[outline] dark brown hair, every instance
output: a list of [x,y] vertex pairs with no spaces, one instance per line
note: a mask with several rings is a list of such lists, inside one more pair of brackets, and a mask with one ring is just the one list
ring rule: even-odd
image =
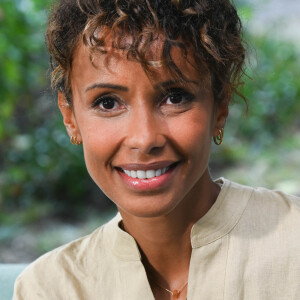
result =
[[[167,67],[173,74],[184,80],[184,76],[173,61],[170,52],[173,47],[179,47],[187,59],[187,49],[193,53],[196,68],[200,70],[205,66],[210,71],[215,101],[223,101],[226,92],[235,93],[244,98],[236,89],[242,84],[241,77],[244,72],[245,49],[242,42],[241,33],[241,23],[234,6],[229,0],[57,0],[50,13],[46,35],[46,40],[50,55],[50,60],[52,71],[52,85],[54,89],[60,90],[65,93],[67,100],[71,103],[72,95],[69,77],[71,72],[73,56],[78,43],[82,41],[91,48],[91,53],[96,51],[104,53],[105,38],[97,33],[103,28],[110,28],[113,34],[113,47],[127,51],[127,59],[134,59],[141,63],[145,71],[149,72],[150,68],[154,67],[152,62],[147,59],[147,53],[152,43],[163,33],[164,41],[162,55],[160,63]],[[124,43],[123,35],[131,36],[130,43]]]

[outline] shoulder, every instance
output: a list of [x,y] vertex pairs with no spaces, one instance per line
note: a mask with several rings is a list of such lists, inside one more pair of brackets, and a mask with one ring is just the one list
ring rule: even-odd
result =
[[248,206],[254,208],[258,206],[260,210],[264,208],[274,210],[281,210],[282,212],[287,211],[293,211],[296,213],[300,213],[300,197],[288,194],[278,190],[273,190],[267,189],[263,187],[252,187],[243,185],[223,179],[224,183],[229,187],[228,190],[229,194],[234,194],[235,197],[248,197]]
[[[269,214],[267,215],[275,217],[281,215],[283,216],[287,214],[290,218],[294,214],[298,219],[300,212],[300,198],[296,196],[288,194],[278,190],[272,190],[261,187],[255,187],[249,188],[247,189],[252,189],[252,194],[249,203],[249,207],[253,209],[257,212],[261,211]],[[300,222],[300,218],[296,221]]]
[[[88,274],[98,274],[96,268],[107,268],[113,258],[109,251],[111,230],[115,227],[118,221],[118,217],[115,217],[113,220],[97,229],[91,234],[71,242],[47,253],[40,257],[26,268],[17,279],[15,284],[14,299],[48,299],[52,290],[54,294],[56,289],[66,289],[68,285],[76,285],[76,281],[83,279]],[[56,297],[53,293],[53,299]]]
[[225,189],[227,185],[227,202],[236,205],[240,202],[247,203],[243,207],[243,211],[231,232],[226,239],[227,243],[227,268],[226,273],[231,283],[236,287],[235,282],[241,283],[238,288],[242,287],[242,291],[247,299],[252,296],[256,299],[274,299],[274,295],[279,299],[295,299],[295,295],[299,290],[300,266],[300,198],[275,190],[269,190],[264,188],[250,187],[237,184],[225,180]]
[[239,230],[250,235],[265,236],[265,239],[270,238],[271,240],[276,237],[282,240],[280,241],[288,241],[291,243],[295,243],[295,239],[299,240],[300,228],[300,198],[296,196],[290,195],[278,190],[271,190],[260,187],[250,187],[241,185],[233,182],[227,181],[229,188],[229,194],[235,195],[234,198],[241,199],[247,196],[247,204],[239,222],[235,230]]

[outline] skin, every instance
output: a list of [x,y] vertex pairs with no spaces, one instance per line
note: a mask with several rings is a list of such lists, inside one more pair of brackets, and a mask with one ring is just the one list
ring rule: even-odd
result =
[[[150,80],[139,63],[127,60],[126,53],[107,47],[107,54],[94,56],[93,64],[91,63],[88,48],[80,43],[74,55],[71,76],[73,100],[72,107],[68,105],[64,95],[59,93],[58,102],[68,134],[83,142],[84,156],[88,171],[95,182],[102,190],[117,206],[122,216],[124,229],[134,237],[140,247],[146,271],[161,285],[172,290],[181,288],[187,281],[191,254],[190,233],[193,224],[207,212],[215,201],[219,193],[219,188],[210,178],[208,167],[212,137],[217,135],[219,129],[224,127],[228,111],[228,100],[216,106],[214,102],[210,76],[205,70],[201,75],[183,58],[179,50],[173,49],[172,56],[176,64],[190,81],[186,84],[173,82],[167,91],[160,86],[175,79],[163,68],[157,68]],[[176,163],[166,181],[158,187],[139,190],[127,185],[122,176],[120,167],[129,168],[139,163],[139,168],[166,161]],[[156,299],[171,299],[171,295],[149,280]],[[152,46],[149,56],[154,60],[160,57],[162,41],[160,40]],[[104,94],[108,99],[111,109],[104,109]],[[186,299],[186,287],[178,299]]]

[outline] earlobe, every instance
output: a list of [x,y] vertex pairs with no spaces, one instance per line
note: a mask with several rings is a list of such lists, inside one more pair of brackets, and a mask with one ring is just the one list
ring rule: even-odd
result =
[[217,108],[215,116],[215,123],[213,131],[213,138],[214,142],[218,145],[222,144],[224,134],[224,130],[229,111],[229,107],[230,97],[231,97],[230,92],[225,91],[226,97],[221,102],[217,104]]
[[78,127],[75,117],[74,112],[71,106],[68,102],[65,96],[62,92],[58,91],[58,105],[63,117],[63,121],[67,131],[70,138],[75,137],[78,139],[76,140],[81,140],[81,138]]
[[216,121],[216,126],[215,126],[218,132],[218,129],[226,127],[225,126],[227,117],[228,117],[229,110],[228,105],[229,107],[229,101],[226,99],[225,99],[220,103],[219,103],[217,112]]

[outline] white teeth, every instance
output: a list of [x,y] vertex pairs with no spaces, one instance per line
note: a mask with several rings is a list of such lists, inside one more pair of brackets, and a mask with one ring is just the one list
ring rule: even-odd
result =
[[127,171],[131,174],[126,174],[133,178],[137,178],[137,172],[135,171]]
[[145,179],[149,179],[155,177],[161,176],[162,174],[166,173],[166,171],[170,168],[161,168],[163,169],[151,170],[146,170],[148,171],[140,170],[135,171],[133,170],[124,170],[124,173],[133,178]]
[[155,177],[155,170],[147,170],[146,173],[146,178],[149,179]]
[[140,179],[145,179],[146,177],[146,172],[142,170],[137,170],[137,177]]
[[156,177],[161,175],[162,171],[163,170],[159,169],[155,171],[155,175]]

